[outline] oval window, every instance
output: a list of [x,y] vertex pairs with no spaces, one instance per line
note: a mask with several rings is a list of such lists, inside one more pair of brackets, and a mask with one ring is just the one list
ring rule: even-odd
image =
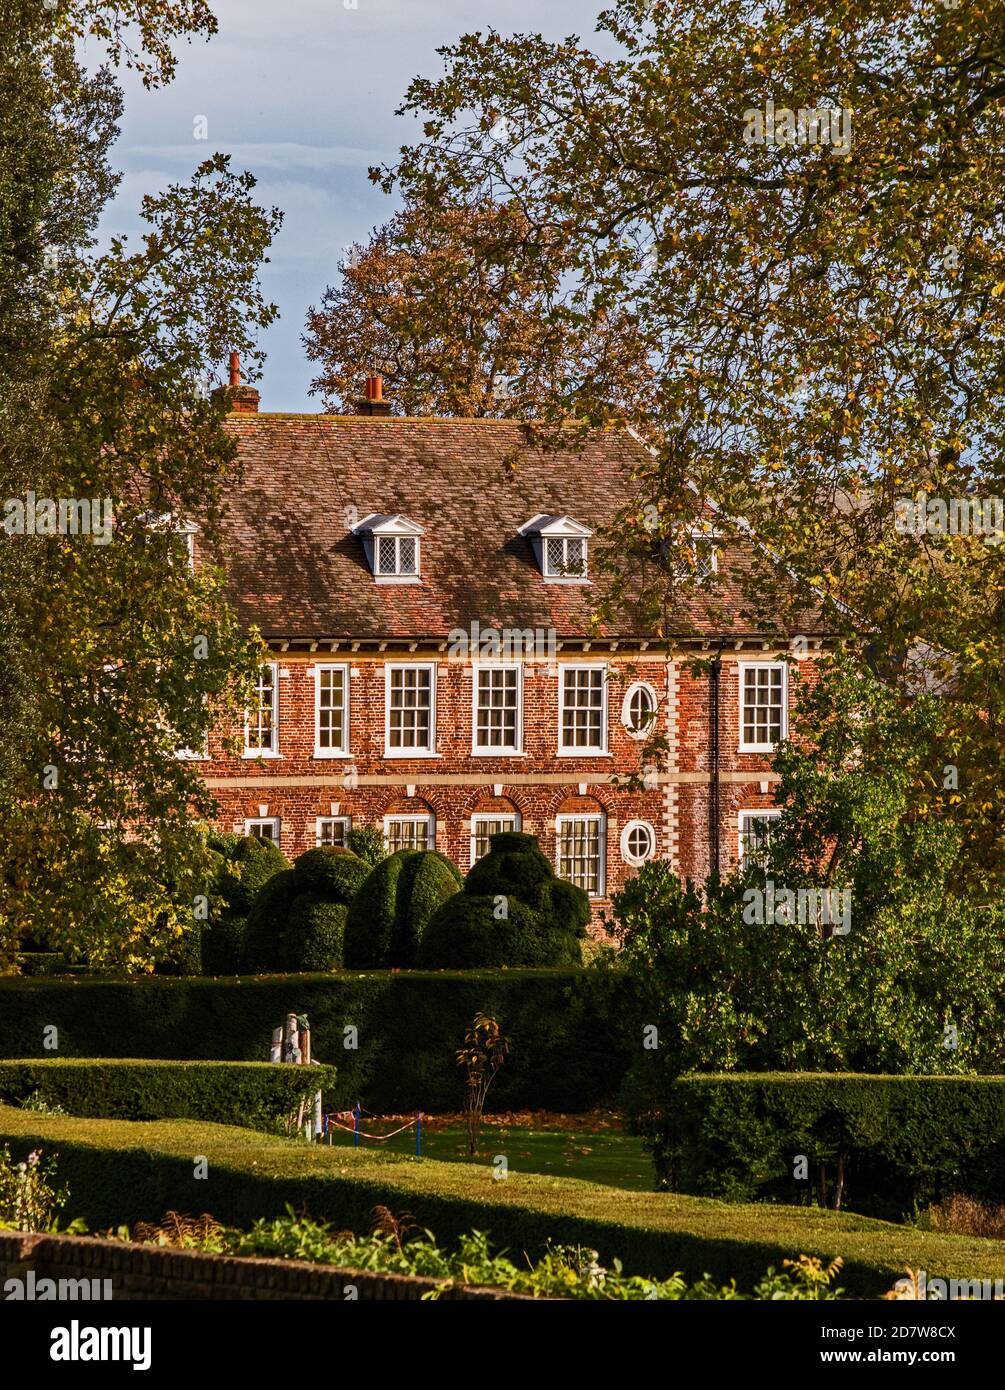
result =
[[654,857],[656,849],[656,837],[654,827],[646,822],[634,820],[627,823],[622,832],[621,839],[622,858],[632,866],[639,866]]
[[657,699],[655,691],[652,686],[644,682],[635,682],[629,687],[624,699],[622,713],[622,721],[631,737],[640,739],[649,736],[655,732],[655,719],[657,708]]

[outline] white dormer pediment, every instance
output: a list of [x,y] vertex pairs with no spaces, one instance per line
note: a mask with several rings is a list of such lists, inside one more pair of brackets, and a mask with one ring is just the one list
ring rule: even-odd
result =
[[591,538],[593,534],[593,530],[578,522],[568,515],[538,514],[519,528],[519,534],[527,536],[539,535],[543,536]]
[[566,583],[588,583],[588,542],[593,534],[593,530],[564,513],[560,515],[541,513],[533,517],[518,530],[530,541],[541,573],[547,582]]
[[420,583],[420,538],[424,533],[424,528],[401,514],[371,513],[352,528],[352,533],[360,536],[373,575],[377,584]]
[[373,534],[420,536],[424,534],[424,528],[401,514],[387,514],[373,513],[362,520],[352,528],[354,534],[369,532]]

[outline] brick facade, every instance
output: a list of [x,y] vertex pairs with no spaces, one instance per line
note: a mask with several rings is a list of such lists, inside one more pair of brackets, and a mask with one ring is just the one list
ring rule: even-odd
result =
[[[635,868],[623,853],[622,832],[631,820],[651,825],[657,853],[682,873],[702,881],[713,865],[710,844],[712,777],[709,754],[710,680],[706,673],[687,670],[688,655],[606,652],[560,656],[553,665],[523,663],[523,754],[485,756],[472,753],[472,664],[433,653],[346,653],[349,673],[348,756],[315,757],[315,671],[320,656],[277,651],[277,758],[224,756],[220,740],[212,740],[204,775],[220,806],[219,828],[244,832],[247,820],[278,819],[280,847],[290,859],[318,842],[318,818],[349,818],[351,824],[384,827],[386,816],[431,816],[436,847],[467,872],[472,857],[472,817],[513,814],[524,831],[537,835],[546,854],[556,863],[556,816],[601,814],[605,863],[603,891],[593,900],[597,915]],[[725,870],[737,863],[740,813],[772,807],[770,754],[740,752],[740,662],[785,659],[781,653],[759,649],[755,653],[723,652],[720,683],[719,814],[720,867]],[[385,758],[385,665],[436,664],[435,757]],[[595,756],[559,755],[559,683],[564,665],[600,661],[606,670],[608,754]],[[625,693],[639,680],[653,688],[660,702],[657,719],[665,729],[670,750],[657,766],[642,767],[643,743],[629,735],[622,717]],[[644,788],[623,791],[616,780],[641,775]],[[328,651],[322,661],[341,663],[342,651]]]
[[[229,417],[243,474],[226,507],[227,570],[237,612],[264,635],[275,665],[276,725],[273,755],[233,757],[213,738],[203,770],[219,805],[220,828],[244,831],[253,820],[277,821],[280,847],[291,858],[317,843],[319,818],[351,818],[351,824],[382,827],[389,816],[427,817],[434,845],[466,872],[472,861],[472,818],[514,816],[558,867],[561,818],[589,818],[588,850],[597,823],[604,867],[594,900],[596,918],[637,865],[639,844],[701,881],[716,859],[724,871],[737,861],[741,815],[771,806],[770,748],[742,751],[740,686],[743,663],[784,662],[792,653],[789,634],[755,629],[743,614],[743,589],[737,577],[765,560],[747,540],[717,535],[714,606],[700,584],[685,589],[678,605],[679,635],[657,634],[643,604],[622,593],[597,612],[607,592],[603,566],[593,564],[593,542],[629,502],[643,455],[637,440],[621,432],[602,432],[558,458],[532,448],[514,421],[258,415],[256,402]],[[515,752],[480,754],[474,745],[472,660],[485,631],[542,634],[547,647],[511,657],[521,671],[521,733]],[[388,756],[388,665],[435,673],[435,742],[425,756]],[[602,667],[606,702],[602,751],[560,751],[560,690],[570,666]],[[347,747],[322,757],[316,745],[315,670],[319,663],[344,667],[348,689]],[[631,736],[624,717],[624,699],[637,681],[648,686],[668,748],[657,766],[642,767],[645,741]],[[585,538],[556,544],[588,547],[585,576],[549,575],[545,534]],[[380,543],[405,546],[419,573],[404,579],[381,579],[374,556],[377,533],[409,538]],[[826,641],[814,613],[789,614],[797,649],[812,657]],[[720,654],[718,760],[713,759],[711,677],[690,664]],[[633,775],[645,780],[637,791],[617,785]],[[623,843],[630,822],[638,822],[628,851]],[[455,633],[473,634],[459,655]]]

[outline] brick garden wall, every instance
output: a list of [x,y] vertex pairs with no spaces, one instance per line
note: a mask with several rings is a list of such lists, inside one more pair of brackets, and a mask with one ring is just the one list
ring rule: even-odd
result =
[[[114,1301],[165,1300],[347,1300],[355,1289],[358,1300],[415,1301],[439,1286],[434,1280],[347,1270],[298,1261],[231,1257],[139,1244],[82,1237],[61,1237],[0,1231],[0,1298],[9,1296],[2,1286],[13,1277],[25,1282],[29,1270],[34,1270],[36,1287],[42,1278],[73,1280],[109,1280]],[[441,1293],[444,1299],[510,1300],[522,1297],[502,1291],[471,1288],[450,1288]]]

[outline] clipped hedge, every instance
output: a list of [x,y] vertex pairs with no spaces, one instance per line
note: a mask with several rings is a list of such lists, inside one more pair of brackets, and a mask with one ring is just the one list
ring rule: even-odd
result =
[[[1005,1247],[1001,1242],[925,1232],[849,1214],[757,1205],[735,1206],[677,1194],[635,1192],[578,1180],[521,1172],[515,1151],[506,1182],[494,1181],[494,1163],[453,1163],[370,1150],[300,1145],[277,1137],[214,1124],[173,1121],[141,1124],[50,1116],[0,1108],[0,1143],[9,1143],[16,1158],[40,1145],[56,1156],[58,1180],[70,1188],[67,1216],[81,1216],[94,1228],[162,1218],[164,1211],[209,1212],[222,1222],[248,1227],[258,1218],[282,1216],[288,1204],[341,1229],[369,1232],[378,1203],[432,1231],[444,1245],[474,1229],[486,1232],[495,1247],[540,1258],[549,1242],[581,1245],[598,1251],[603,1264],[620,1259],[627,1273],[665,1277],[680,1269],[692,1281],[707,1272],[722,1283],[734,1277],[741,1289],[751,1289],[768,1267],[803,1254],[844,1261],[839,1283],[851,1292],[877,1298],[908,1266],[926,1269],[929,1278],[1001,1278],[1005,1273]],[[192,1155],[208,1159],[209,1181],[194,1180]]]
[[[0,1057],[47,1056],[45,1026],[54,1025],[59,1056],[129,1056],[261,1060],[267,1058],[271,1031],[291,1009],[307,1015],[311,1023],[313,1056],[338,1066],[344,1095],[378,1112],[455,1110],[463,1104],[465,1086],[454,1057],[476,1012],[483,1011],[497,1017],[512,1046],[490,1094],[492,1107],[580,1111],[614,1099],[628,1063],[631,1040],[623,1035],[628,983],[616,972],[579,971],[392,972],[232,979],[0,979]],[[357,1029],[357,1049],[344,1048],[349,1024]]]
[[181,1118],[266,1128],[296,1108],[301,1100],[320,1089],[332,1104],[338,1101],[336,1069],[332,1066],[306,1067],[258,1062],[161,1061],[128,1059],[51,1059],[0,1061],[0,1101],[18,1105],[37,1093],[48,1105],[58,1105],[75,1117],[97,1117],[136,1120]]
[[[1005,1186],[1005,1077],[766,1074],[688,1075],[671,1086],[660,1114],[645,1121],[646,1138],[661,1182],[676,1191],[743,1201],[758,1199],[806,1203],[821,1193],[833,1204],[840,1160],[843,1177],[842,1206],[857,1211],[896,1217],[956,1192],[1000,1204]],[[795,1177],[799,1155],[806,1157],[806,1177]]]
[[400,850],[386,858],[373,869],[357,893],[347,914],[344,963],[352,968],[410,967],[415,965],[421,941],[430,917],[443,903],[458,892],[463,882],[460,872],[450,860],[436,851]]

